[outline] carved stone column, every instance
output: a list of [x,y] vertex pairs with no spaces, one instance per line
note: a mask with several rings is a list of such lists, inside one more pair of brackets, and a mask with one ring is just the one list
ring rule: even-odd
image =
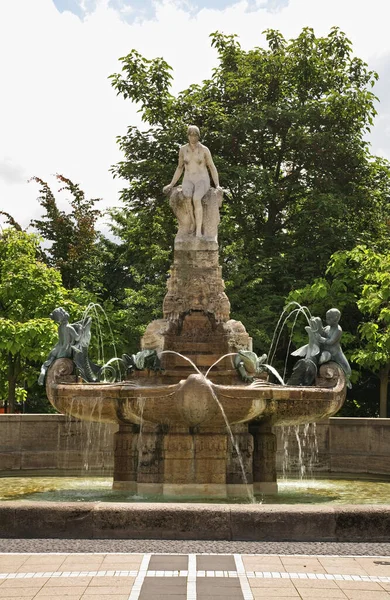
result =
[[165,496],[191,496],[226,497],[226,460],[227,444],[226,433],[201,433],[192,434],[182,431],[174,431],[164,436],[164,484],[163,488]]
[[138,453],[138,462],[137,493],[142,494],[161,494],[163,490],[164,471],[163,456],[163,434],[158,427],[147,426],[145,424],[139,434]]
[[224,322],[229,320],[230,304],[225,292],[225,287],[222,277],[222,270],[219,264],[218,247],[217,243],[208,241],[203,238],[190,237],[186,242],[175,243],[174,260],[170,272],[170,276],[167,282],[167,293],[165,297],[163,306],[164,318],[175,321],[182,315],[187,314],[192,311],[201,311],[205,313],[213,314],[216,322]]
[[135,425],[119,423],[119,430],[114,437],[114,474],[113,489],[122,490],[120,489],[137,492],[138,441],[138,435],[139,427]]
[[255,494],[272,494],[277,493],[276,456],[277,445],[276,436],[273,432],[271,424],[266,422],[254,423],[250,424],[250,432],[252,433],[254,441],[253,464],[253,490]]

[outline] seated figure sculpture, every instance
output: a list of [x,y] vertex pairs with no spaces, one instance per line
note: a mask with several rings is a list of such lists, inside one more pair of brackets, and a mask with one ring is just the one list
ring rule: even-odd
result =
[[332,308],[326,312],[326,318],[327,326],[322,330],[322,334],[319,339],[320,347],[322,352],[319,358],[319,364],[322,364],[326,362],[333,361],[340,365],[349,380],[351,373],[351,368],[340,346],[340,341],[342,334],[342,329],[339,324],[341,313],[337,308]]
[[209,149],[200,142],[200,132],[198,126],[190,125],[187,130],[188,136],[188,143],[182,146],[179,151],[178,165],[170,183],[162,189],[165,195],[172,196],[175,184],[179,181],[184,169],[184,175],[181,189],[175,188],[180,193],[175,195],[174,201],[171,205],[179,221],[179,228],[182,234],[194,234],[198,238],[206,234],[205,229],[207,225],[204,212],[204,200],[210,189],[210,173],[218,196],[216,205],[219,219],[218,209],[222,200],[222,189],[219,184],[219,177]]
[[50,314],[50,318],[54,320],[58,325],[58,341],[54,348],[51,351],[42,366],[38,380],[38,385],[43,385],[45,380],[46,374],[49,367],[57,358],[71,358],[73,350],[73,346],[79,339],[79,334],[76,330],[73,325],[69,324],[69,314],[62,307],[58,307]]
[[351,373],[351,368],[340,346],[340,341],[342,334],[342,329],[339,324],[341,313],[337,308],[332,308],[326,312],[326,320],[327,324],[324,328],[320,317],[311,317],[309,326],[305,327],[309,337],[309,343],[292,353],[292,356],[298,356],[303,357],[295,364],[292,374],[287,383],[289,385],[311,386],[314,383],[317,372],[318,366],[330,361],[337,363],[343,370],[347,378],[347,386],[351,387],[349,380]]
[[47,372],[52,363],[59,358],[67,358],[72,359],[76,366],[79,375],[87,382],[99,381],[101,368],[90,360],[88,356],[88,349],[91,337],[91,327],[92,321],[90,317],[86,317],[79,321],[72,324],[69,323],[69,315],[63,307],[58,307],[50,314],[50,318],[59,324],[58,329],[58,342],[49,354],[47,360],[43,363],[38,380],[38,385],[44,385]]
[[159,357],[156,350],[146,349],[141,351],[134,355],[123,354],[121,359],[113,359],[101,367],[90,360],[88,350],[91,338],[91,329],[92,321],[91,317],[84,317],[81,321],[69,324],[69,314],[60,306],[50,314],[50,318],[59,323],[58,332],[58,342],[49,354],[47,359],[42,365],[38,381],[40,385],[44,384],[47,372],[54,361],[61,358],[67,358],[72,360],[80,377],[87,382],[96,382],[104,380],[115,381],[117,376],[116,369],[109,363],[115,360],[123,365],[127,374],[131,374],[134,370],[143,370],[162,371]]

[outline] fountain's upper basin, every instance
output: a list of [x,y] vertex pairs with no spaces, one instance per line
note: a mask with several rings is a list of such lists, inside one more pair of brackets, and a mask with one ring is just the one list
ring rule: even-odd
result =
[[333,362],[321,367],[316,387],[291,387],[264,383],[249,385],[221,385],[213,383],[202,375],[193,374],[175,384],[159,385],[146,385],[142,379],[110,384],[78,384],[73,373],[73,363],[67,359],[60,359],[53,364],[47,376],[47,393],[52,404],[58,411],[84,420],[114,423],[125,423],[138,424],[143,423],[180,427],[200,427],[210,429],[225,427],[227,421],[230,425],[265,419],[274,425],[287,425],[313,422],[332,416],[340,409],[345,399],[346,383],[343,371]]

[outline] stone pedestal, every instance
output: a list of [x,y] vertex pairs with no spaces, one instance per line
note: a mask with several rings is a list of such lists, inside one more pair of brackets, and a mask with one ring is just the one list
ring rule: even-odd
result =
[[142,431],[138,434],[130,431],[131,427],[122,425],[116,435],[115,450],[114,482],[113,489],[128,490],[138,494],[161,495],[168,497],[203,497],[221,498],[247,496],[252,493],[252,476],[251,471],[253,443],[252,436],[242,431],[243,426],[238,426],[239,432],[234,436],[242,457],[245,475],[243,474],[239,458],[229,436],[225,430],[211,432],[207,430],[192,433],[184,428],[164,434],[159,431]]
[[[186,380],[181,393],[177,391],[176,402],[180,407],[180,417],[185,426],[170,423],[167,414],[167,428],[164,432],[148,431],[142,427],[139,435],[137,465],[132,451],[131,466],[124,470],[121,450],[115,460],[118,464],[116,471],[123,481],[116,481],[114,487],[124,486],[127,479],[131,490],[135,487],[138,493],[158,493],[168,497],[182,496],[225,498],[229,496],[245,496],[252,493],[252,471],[253,441],[246,424],[233,426],[236,447],[232,443],[226,428],[208,430],[206,424],[219,409],[207,386],[191,379],[197,368],[203,375],[212,367],[208,376],[210,380],[226,384],[243,385],[233,365],[231,355],[240,350],[252,350],[252,341],[241,323],[230,319],[230,304],[226,295],[218,253],[217,232],[222,195],[221,191],[211,189],[202,201],[203,209],[202,237],[195,237],[191,200],[184,198],[180,186],[171,193],[170,204],[178,219],[179,227],[174,246],[174,259],[167,285],[167,292],[163,305],[163,318],[149,324],[141,341],[141,349],[154,349],[161,352],[161,364],[165,374],[154,376],[143,371],[139,376],[150,379],[147,383],[158,385],[160,380],[172,385]],[[240,459],[235,447],[239,448]],[[133,448],[128,440],[127,446]]]
[[202,433],[192,434],[188,432],[168,433],[164,439],[164,495],[170,496],[206,496],[222,498],[227,497],[226,482],[226,465],[227,437],[225,432],[217,433]]
[[138,449],[137,490],[137,494],[161,494],[164,480],[163,440],[163,435],[158,427],[153,428],[144,424],[140,431]]
[[113,489],[119,490],[123,489],[136,492],[137,488],[138,449],[138,436],[139,426],[120,423],[119,427],[119,431],[114,434],[114,476]]
[[251,423],[250,430],[253,436],[254,443],[253,462],[253,489],[255,494],[272,494],[277,493],[276,459],[277,443],[275,434],[273,433],[271,424],[266,421],[258,424]]
[[218,247],[217,243],[208,241],[203,238],[191,237],[187,241],[175,242],[174,261],[167,284],[168,291],[165,297],[163,305],[164,319],[178,321],[192,311],[200,311],[205,314],[210,314],[217,323],[229,320],[230,308],[230,303],[225,293],[221,267],[219,266]]
[[226,475],[228,495],[232,497],[248,497],[253,491],[253,454],[254,444],[252,435],[248,431],[248,424],[242,424],[231,426],[233,439],[228,435],[227,470]]

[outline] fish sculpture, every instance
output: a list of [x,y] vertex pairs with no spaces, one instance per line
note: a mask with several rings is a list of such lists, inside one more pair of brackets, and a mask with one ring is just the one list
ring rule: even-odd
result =
[[309,339],[308,344],[301,347],[292,353],[292,356],[298,356],[302,358],[295,364],[291,375],[287,382],[287,385],[298,386],[310,386],[314,383],[317,373],[321,353],[320,340],[324,331],[321,319],[320,317],[311,317],[309,326],[305,327]]

